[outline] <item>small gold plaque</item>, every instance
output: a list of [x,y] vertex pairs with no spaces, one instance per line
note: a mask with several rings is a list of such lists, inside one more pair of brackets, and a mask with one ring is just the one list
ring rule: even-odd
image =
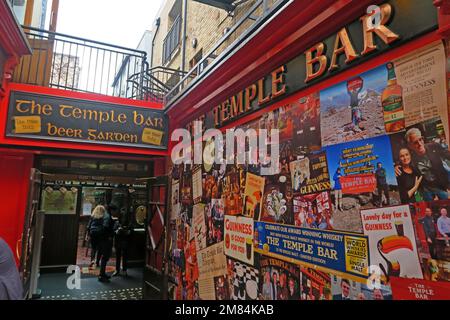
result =
[[148,128],[144,128],[142,136],[142,142],[155,145],[161,145],[162,141],[162,138],[165,132],[157,130]]
[[33,133],[40,133],[41,131],[41,120],[40,116],[18,116],[14,117],[15,127],[15,128],[14,132],[18,134]]

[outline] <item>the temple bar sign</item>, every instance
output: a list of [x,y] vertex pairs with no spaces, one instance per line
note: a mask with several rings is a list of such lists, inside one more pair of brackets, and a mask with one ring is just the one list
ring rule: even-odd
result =
[[166,149],[168,138],[168,121],[162,110],[134,107],[68,98],[13,91],[10,95],[8,115],[8,122],[6,128],[6,136],[25,138],[102,144],[155,149]]

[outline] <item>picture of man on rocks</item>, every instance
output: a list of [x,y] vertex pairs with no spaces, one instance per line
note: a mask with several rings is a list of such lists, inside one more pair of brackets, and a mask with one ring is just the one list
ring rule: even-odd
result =
[[323,147],[334,144],[369,138],[385,134],[385,130],[381,97],[382,93],[386,86],[387,73],[386,68],[384,65],[331,87],[320,92],[321,134]]
[[382,207],[393,206],[400,204],[400,197],[394,170],[389,138],[386,134],[378,137],[329,146],[325,148],[327,157],[328,168],[331,175],[331,201],[333,208],[333,226],[335,230],[354,232],[362,232],[362,226],[360,216],[360,210]]

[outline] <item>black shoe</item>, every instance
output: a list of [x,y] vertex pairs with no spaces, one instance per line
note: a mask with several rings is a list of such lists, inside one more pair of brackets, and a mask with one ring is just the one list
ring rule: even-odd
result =
[[114,273],[112,275],[112,277],[115,277],[120,275],[120,270],[118,270],[114,271]]
[[106,283],[109,283],[110,281],[108,277],[103,276],[99,276],[98,279],[98,281]]

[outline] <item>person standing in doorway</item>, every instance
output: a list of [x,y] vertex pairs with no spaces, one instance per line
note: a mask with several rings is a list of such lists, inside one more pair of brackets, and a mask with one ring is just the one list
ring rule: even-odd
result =
[[128,248],[130,236],[132,230],[127,212],[125,208],[122,208],[119,218],[115,221],[114,228],[114,243],[116,255],[116,269],[112,276],[117,276],[121,274],[121,262],[122,264],[122,275],[127,276],[128,252]]
[[100,243],[101,262],[99,278],[97,279],[101,282],[109,282],[110,276],[106,274],[106,267],[111,255],[113,243],[114,229],[114,222],[111,216],[116,216],[117,218],[118,213],[118,209],[115,204],[109,204],[108,209],[103,218],[103,232]]
[[100,261],[101,255],[100,250],[100,244],[103,234],[103,220],[106,210],[104,206],[98,205],[93,209],[87,228],[89,233],[89,237],[91,246],[91,267],[100,265]]
[[13,254],[7,243],[0,237],[0,300],[23,300],[23,289],[22,284]]

